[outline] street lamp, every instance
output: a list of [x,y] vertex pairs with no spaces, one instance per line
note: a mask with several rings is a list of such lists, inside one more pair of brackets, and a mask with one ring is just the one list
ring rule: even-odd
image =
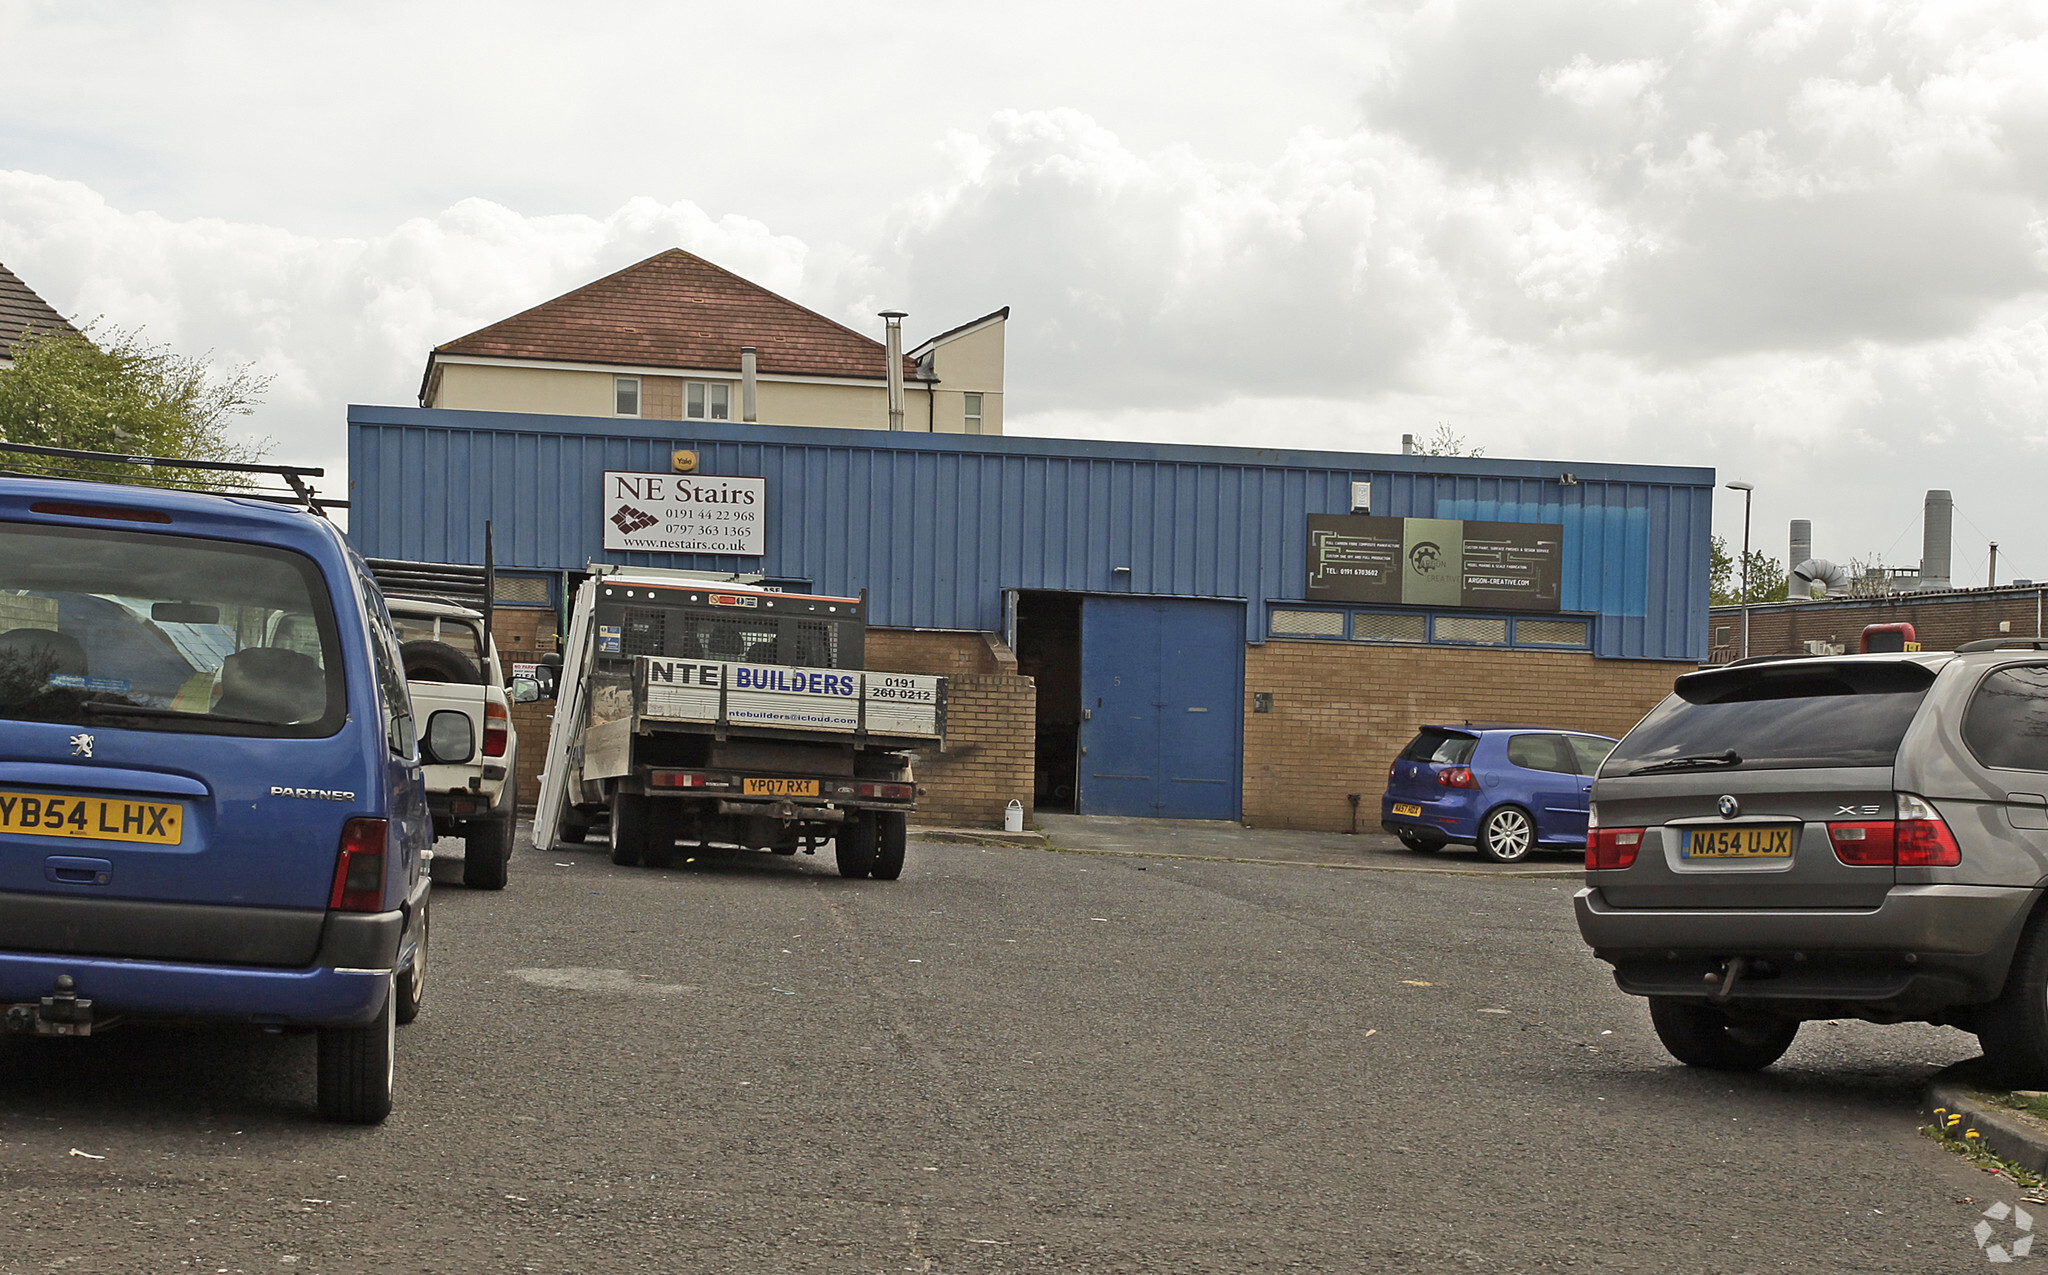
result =
[[1741,565],[1742,573],[1741,599],[1742,609],[1742,658],[1747,659],[1750,654],[1749,630],[1750,622],[1749,608],[1750,598],[1750,514],[1753,485],[1747,482],[1735,481],[1725,484],[1728,488],[1742,492],[1744,496],[1744,530]]

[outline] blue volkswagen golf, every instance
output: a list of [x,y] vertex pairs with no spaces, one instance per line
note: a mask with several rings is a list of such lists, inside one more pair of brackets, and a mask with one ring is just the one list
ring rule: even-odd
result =
[[396,633],[363,563],[328,520],[304,509],[156,488],[30,478],[0,478],[0,1011],[12,1034],[92,1036],[128,1018],[197,1019],[317,1032],[317,1109],[329,1118],[370,1124],[390,1111],[396,1025],[417,1014],[424,985],[431,830]]
[[1525,726],[1425,725],[1391,765],[1383,805],[1383,827],[1414,851],[1431,853],[1450,843],[1473,844],[1482,856],[1500,863],[1518,862],[1538,848],[1582,851],[1586,841],[1591,780],[1617,740],[1592,734]]

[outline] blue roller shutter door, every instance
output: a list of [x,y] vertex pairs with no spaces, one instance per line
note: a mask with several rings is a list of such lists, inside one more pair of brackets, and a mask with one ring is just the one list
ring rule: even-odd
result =
[[1244,615],[1241,604],[1186,600],[1089,596],[1082,604],[1082,707],[1079,809],[1080,813],[1190,819],[1237,819],[1240,810]]

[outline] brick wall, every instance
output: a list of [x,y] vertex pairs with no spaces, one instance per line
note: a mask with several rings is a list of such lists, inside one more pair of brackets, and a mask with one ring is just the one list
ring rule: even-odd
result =
[[[1358,819],[1360,830],[1377,830],[1387,768],[1420,724],[1437,722],[1515,722],[1620,736],[1669,691],[1673,680],[1692,666],[1677,663],[1603,660],[1581,653],[1273,641],[1246,650],[1244,821],[1250,826],[1339,831],[1349,827],[1348,793],[1361,793]],[[1272,712],[1253,713],[1253,694],[1272,693]]]
[[1022,801],[1028,827],[1033,805],[1036,690],[1032,679],[1007,674],[949,673],[948,678],[947,738],[945,751],[919,754],[915,770],[923,793],[912,821],[926,826],[1001,827],[1009,800]]
[[958,673],[1015,674],[1017,670],[1016,656],[992,634],[978,631],[870,629],[866,635],[866,668],[878,671],[950,675]]
[[[1964,641],[2004,636],[2031,638],[2039,631],[2043,590],[2006,588],[1942,594],[1823,601],[1751,607],[1750,654],[1762,655],[1801,651],[1806,640],[1828,641],[1855,652],[1863,627],[1869,624],[1906,622],[1915,625],[1916,638],[1927,650],[1947,650]],[[1716,657],[1740,658],[1742,636],[1741,607],[1715,608],[1710,612],[1710,642]],[[1999,631],[2001,621],[2010,626],[2004,634]]]

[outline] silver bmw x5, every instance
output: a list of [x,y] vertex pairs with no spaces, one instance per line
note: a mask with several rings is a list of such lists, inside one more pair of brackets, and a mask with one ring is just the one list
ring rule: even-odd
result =
[[1616,746],[1595,780],[1585,886],[1574,899],[1581,933],[1626,992],[1647,997],[1655,1030],[1673,1057],[1693,1066],[1740,1071],[1768,1066],[1789,1048],[1802,1020],[1840,1017],[1949,1024],[1977,1034],[1994,1069],[2010,1084],[2048,1086],[2048,641],[1996,640],[1965,644],[1955,652],[1761,660],[1690,674]]

